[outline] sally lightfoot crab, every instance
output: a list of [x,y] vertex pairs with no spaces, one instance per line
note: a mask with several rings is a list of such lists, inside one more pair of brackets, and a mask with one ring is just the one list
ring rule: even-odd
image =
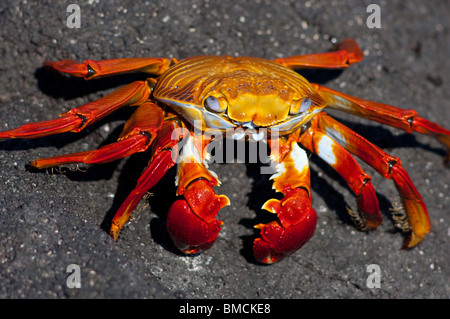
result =
[[[253,248],[256,259],[264,263],[272,263],[295,252],[311,238],[315,229],[317,217],[311,205],[310,176],[308,158],[304,149],[316,154],[335,169],[343,178],[356,196],[358,211],[350,213],[361,229],[376,229],[382,221],[376,193],[369,177],[352,156],[357,156],[386,178],[394,181],[404,207],[406,217],[401,226],[407,234],[403,248],[409,248],[418,244],[430,230],[430,222],[425,204],[398,158],[391,156],[367,140],[326,114],[324,108],[336,109],[388,125],[409,132],[414,131],[434,137],[450,150],[450,131],[417,115],[414,110],[407,110],[354,97],[308,81],[292,69],[305,68],[345,68],[362,60],[363,54],[354,40],[346,39],[330,52],[267,60],[253,57],[203,56],[187,58],[180,61],[166,58],[131,58],[96,61],[88,60],[82,63],[71,60],[44,63],[48,67],[63,73],[91,80],[102,77],[132,72],[143,72],[151,75],[147,80],[133,82],[97,100],[72,109],[53,120],[31,123],[0,133],[0,139],[19,138],[36,138],[63,132],[78,132],[122,107],[136,107],[134,113],[127,121],[118,141],[95,150],[34,160],[30,165],[40,169],[77,163],[98,164],[117,160],[151,148],[151,158],[133,190],[125,200],[113,218],[110,233],[115,240],[142,197],[160,180],[171,167],[177,164],[177,199],[169,210],[167,218],[168,230],[176,246],[186,254],[198,253],[210,248],[214,244],[223,223],[216,219],[219,210],[231,202],[225,195],[217,195],[212,187],[219,186],[219,179],[206,165],[208,144],[219,139],[221,134],[204,134],[209,130],[222,131],[250,129],[255,140],[265,139],[271,150],[271,159],[276,165],[276,173],[272,175],[273,188],[284,196],[281,200],[269,199],[262,208],[277,215],[271,223],[255,225],[260,231],[260,237],[254,241]],[[241,133],[232,135],[240,139]]]

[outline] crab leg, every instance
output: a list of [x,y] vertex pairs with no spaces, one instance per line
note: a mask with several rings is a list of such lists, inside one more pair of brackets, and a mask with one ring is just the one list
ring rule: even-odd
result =
[[381,224],[382,218],[379,210],[379,206],[375,190],[371,182],[371,176],[367,175],[349,152],[331,138],[317,126],[317,121],[321,116],[325,116],[325,113],[319,113],[312,121],[311,127],[304,133],[300,136],[299,141],[302,145],[320,157],[338,172],[344,179],[357,197],[358,210],[359,216],[352,211],[348,211],[358,227],[363,230],[369,230],[377,228]]
[[[284,194],[284,198],[280,200],[272,199],[266,201],[262,208],[277,215],[278,219],[267,224],[259,224],[254,227],[261,230],[261,237],[254,240],[253,249],[255,257],[259,262],[270,264],[290,255],[302,247],[313,235],[316,225],[317,219],[315,210],[311,207],[309,163],[305,151],[300,148],[296,141],[289,140],[283,146],[287,151],[280,154],[272,154],[272,158],[278,162],[277,167],[277,173],[270,178],[274,180],[273,187],[276,191]],[[271,141],[271,148],[274,142],[281,142],[280,141]]]
[[318,127],[329,136],[335,140],[350,152],[360,158],[369,165],[373,167],[377,172],[386,178],[393,180],[401,198],[409,223],[406,228],[410,233],[404,243],[403,248],[410,248],[418,244],[430,230],[430,223],[428,213],[422,198],[410,179],[408,174],[401,164],[400,159],[389,155],[379,148],[345,126],[329,116],[325,114],[317,119]]
[[31,163],[32,166],[40,169],[45,168],[75,163],[98,164],[110,162],[121,158],[129,156],[137,152],[144,152],[151,144],[162,125],[164,117],[161,108],[150,102],[146,102],[138,107],[130,118],[126,123],[124,129],[117,142],[107,145],[96,150],[38,159]]
[[336,51],[316,54],[301,55],[275,59],[275,62],[292,69],[307,68],[346,68],[350,65],[358,62],[363,59],[363,54],[357,43],[352,39],[345,39],[336,46]]
[[125,73],[138,72],[150,73],[155,75],[159,75],[165,72],[170,67],[171,60],[166,58],[122,58],[120,59],[113,59],[97,61],[91,60],[87,60],[82,63],[72,60],[64,60],[53,62],[45,62],[44,65],[63,73],[69,74],[73,76],[85,78],[87,80]]
[[[345,94],[317,84],[312,84],[318,92],[328,103],[328,107],[346,112],[400,129],[410,133],[414,131],[434,137],[446,147],[450,154],[450,131],[443,128],[437,124],[417,116],[417,112],[413,110],[407,110],[384,104],[370,101]],[[449,153],[445,161],[449,160]]]
[[93,101],[77,108],[74,108],[65,113],[61,114],[59,118],[45,121],[29,123],[11,130],[0,132],[0,140],[11,138],[36,138],[64,132],[73,132],[78,133],[87,126],[101,119],[120,108],[124,106],[131,106],[140,105],[148,99],[151,91],[147,81],[136,81],[121,88],[95,101]]
[[116,240],[122,227],[128,220],[131,214],[144,195],[155,185],[176,162],[178,151],[178,144],[182,137],[182,127],[177,118],[169,116],[165,120],[153,144],[153,154],[147,167],[138,180],[135,188],[127,197],[118,210],[113,218],[110,230],[110,235]]
[[179,160],[177,178],[178,187],[177,195],[184,197],[174,202],[169,210],[167,218],[167,225],[168,231],[175,245],[179,249],[185,253],[192,254],[201,252],[210,248],[214,243],[221,229],[222,222],[215,218],[221,208],[229,204],[229,200],[227,196],[223,195],[216,195],[212,186],[218,186],[219,182],[215,174],[207,169],[203,163],[204,156],[202,149],[206,150],[207,141],[202,141],[202,137],[197,137],[190,135],[187,139],[186,143],[183,147]]

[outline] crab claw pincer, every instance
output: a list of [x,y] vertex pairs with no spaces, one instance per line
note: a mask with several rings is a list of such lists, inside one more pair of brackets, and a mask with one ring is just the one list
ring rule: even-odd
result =
[[281,201],[274,199],[270,199],[264,204],[262,208],[278,215],[278,220],[265,224],[259,224],[254,227],[261,230],[261,237],[254,240],[253,250],[255,258],[260,262],[270,264],[280,260],[290,255],[302,247],[312,236],[316,227],[317,219],[316,212],[311,206],[311,202],[307,191],[302,188],[296,188],[287,192],[285,197]]
[[167,218],[167,229],[176,247],[183,252],[189,254],[199,253],[212,247],[221,229],[222,222],[215,218],[221,208],[229,204],[228,198],[224,195],[216,195],[212,187],[212,183],[205,179],[199,179],[194,181],[184,190],[183,195],[185,197],[174,202],[169,210]]

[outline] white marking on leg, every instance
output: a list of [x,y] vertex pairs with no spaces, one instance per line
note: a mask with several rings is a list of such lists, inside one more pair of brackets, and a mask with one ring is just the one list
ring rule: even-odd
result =
[[291,151],[289,155],[294,163],[295,167],[298,172],[302,172],[305,169],[309,169],[309,163],[306,152],[301,148],[299,146],[295,141],[291,145]]
[[195,146],[193,140],[193,136],[189,135],[185,144],[183,145],[180,156],[180,162],[189,163],[202,163],[201,155]]
[[325,130],[326,134],[330,136],[335,139],[337,143],[338,143],[345,148],[347,144],[347,142],[344,136],[338,131],[334,129],[327,127]]
[[276,164],[275,168],[277,172],[278,173],[273,174],[270,178],[270,180],[277,178],[284,174],[286,171],[285,167],[283,162]]
[[[181,153],[179,157],[178,166],[178,171],[180,168],[180,164],[183,163],[183,164],[190,163],[195,163],[202,164],[211,175],[213,177],[216,179],[219,185],[221,183],[216,173],[208,168],[208,164],[206,161],[210,155],[206,153],[205,160],[202,159],[202,155],[198,149],[195,145],[193,135],[188,135],[186,142],[181,149]],[[175,186],[178,186],[179,180],[178,172],[175,178]]]
[[336,157],[333,151],[333,146],[335,143],[331,138],[325,135],[323,135],[318,143],[318,147],[317,154],[325,161],[329,164],[332,165],[336,164]]
[[[296,142],[292,142],[291,146],[291,150],[289,151],[288,158],[286,160],[294,164],[294,168],[298,173],[302,173],[305,170],[309,170],[309,163],[308,158],[306,153]],[[285,162],[281,162],[276,165],[276,169],[277,173],[272,175],[270,178],[271,180],[279,177],[284,174],[288,173],[285,166]]]

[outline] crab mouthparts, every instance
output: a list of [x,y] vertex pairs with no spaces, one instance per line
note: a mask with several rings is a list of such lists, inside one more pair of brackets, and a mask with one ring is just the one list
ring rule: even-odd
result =
[[260,127],[256,126],[252,121],[245,122],[241,122],[233,121],[233,124],[237,125],[239,127],[233,131],[232,138],[235,140],[241,140],[247,136],[248,138],[252,138],[253,140],[257,142],[262,140],[265,136],[265,131],[264,129],[260,130]]
[[255,129],[259,128],[259,127],[255,125],[252,121],[244,122],[233,121],[233,125],[234,124],[238,126],[251,129]]

